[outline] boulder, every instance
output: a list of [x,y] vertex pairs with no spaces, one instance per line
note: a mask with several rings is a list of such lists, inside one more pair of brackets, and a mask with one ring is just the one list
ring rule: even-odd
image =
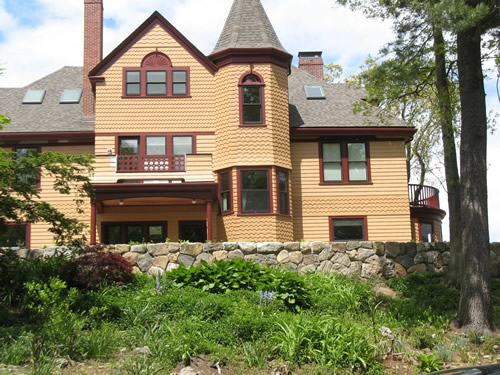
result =
[[311,264],[309,265],[300,265],[298,268],[298,272],[302,274],[308,273],[315,272],[317,267],[316,266],[316,265]]
[[318,272],[329,273],[333,272],[333,268],[334,264],[330,261],[328,260],[324,260],[317,269]]
[[201,264],[201,261],[204,261],[208,263],[208,264],[212,264],[214,260],[214,256],[212,254],[205,252],[204,252],[197,256],[194,265],[198,265]]
[[349,267],[345,267],[344,265],[340,264],[333,264],[332,269],[331,267],[331,272],[346,275],[350,274],[349,273]]
[[284,245],[284,249],[290,252],[295,251],[300,251],[300,242],[285,242]]
[[332,242],[331,245],[332,250],[335,252],[342,252],[340,253],[346,252],[346,243],[344,242]]
[[165,274],[165,270],[161,268],[156,266],[152,266],[148,271],[147,274],[150,276],[162,276]]
[[286,250],[282,250],[277,256],[277,262],[280,264],[289,263],[290,261],[289,252]]
[[358,259],[355,259],[362,262],[374,255],[376,254],[375,250],[371,249],[363,248],[359,248],[358,253]]
[[168,243],[168,249],[170,253],[178,252],[180,249],[180,244],[175,242],[172,242]]
[[178,269],[179,268],[179,264],[175,263],[169,263],[167,266],[166,271],[169,272],[175,269]]
[[303,254],[311,254],[312,252],[311,242],[301,242],[300,245],[300,250],[302,253]]
[[397,257],[396,257],[395,261],[401,265],[406,269],[410,268],[411,267],[415,264],[413,258],[407,255],[401,255]]
[[374,247],[376,254],[380,256],[384,256],[385,252],[385,243],[381,242],[374,242]]
[[183,264],[185,267],[189,267],[194,264],[195,259],[193,256],[186,254],[180,254],[177,261],[179,264]]
[[201,243],[182,243],[180,247],[180,252],[181,254],[188,255],[192,257],[195,257],[202,253],[203,249],[203,244]]
[[229,253],[225,250],[221,250],[223,251],[215,251],[213,254],[215,260],[223,260],[227,259],[227,254]]
[[223,245],[223,250],[230,251],[238,249],[238,243],[236,242],[224,242]]
[[277,253],[284,248],[281,242],[262,242],[257,244],[257,252],[261,254],[273,254]]
[[167,255],[169,252],[168,248],[168,244],[164,243],[162,244],[148,244],[147,246],[147,250],[151,255],[156,256]]
[[130,251],[130,245],[126,244],[118,244],[114,246],[114,251],[117,253],[122,254],[126,253]]
[[203,252],[211,252],[223,250],[223,244],[219,242],[215,242],[217,243],[204,243],[203,246]]
[[290,262],[296,264],[301,264],[303,260],[304,256],[301,251],[292,251],[294,252],[289,252],[289,254]]
[[123,258],[131,265],[135,265],[137,262],[139,255],[140,254],[136,253],[128,252],[123,255]]
[[153,266],[161,268],[163,270],[165,270],[169,262],[168,256],[161,256],[153,258],[152,262]]
[[417,264],[411,267],[407,270],[407,273],[415,273],[415,274],[427,272],[427,266],[424,264]]
[[256,252],[257,250],[257,244],[254,242],[239,242],[238,244],[239,248],[243,253],[245,255],[251,254]]
[[277,260],[275,255],[271,254],[248,254],[250,255],[245,255],[244,259],[258,264],[262,264],[275,265],[277,264]]
[[353,261],[350,266],[348,270],[348,274],[350,275],[355,274],[361,274],[362,264],[362,262],[360,261]]
[[319,255],[319,261],[321,262],[327,260],[328,260],[335,254],[333,250],[330,248],[324,248]]
[[346,267],[349,267],[351,264],[351,262],[348,255],[344,253],[336,253],[331,259],[332,263],[336,264],[340,264]]
[[395,258],[399,255],[400,255],[401,250],[400,249],[400,244],[396,242],[387,242],[385,245],[385,255],[390,258]]
[[331,247],[329,243],[327,242],[312,242],[311,245],[311,252],[315,254],[319,254],[325,249],[331,249]]
[[150,254],[146,253],[138,256],[137,263],[138,266],[142,272],[147,272],[152,266],[153,265],[152,260],[153,259]]
[[373,249],[373,242],[371,241],[361,241],[360,244],[360,248],[369,249]]
[[354,250],[355,250],[359,249],[360,245],[360,242],[358,241],[348,241],[346,245],[346,247],[347,251]]
[[303,263],[305,265],[319,265],[320,261],[319,260],[319,256],[316,254],[306,254],[308,255],[304,255],[302,264]]
[[448,251],[444,252],[442,254],[443,265],[449,265],[450,263],[450,261],[451,253]]
[[437,251],[429,251],[426,253],[427,257],[427,263],[430,264],[434,264],[437,268],[441,268],[443,265],[443,259],[441,253]]
[[139,244],[141,245],[133,245],[130,247],[130,251],[132,252],[141,253],[146,253],[147,249],[147,245],[143,244]]
[[410,257],[414,257],[417,253],[417,244],[414,242],[410,242],[405,245],[406,249],[406,255],[408,255]]
[[374,279],[381,278],[383,275],[383,270],[384,260],[378,256],[374,255],[366,260],[362,263],[361,272],[361,278]]
[[244,254],[241,250],[237,249],[235,250],[229,251],[227,255],[227,259],[229,260],[238,259],[242,259],[244,258]]

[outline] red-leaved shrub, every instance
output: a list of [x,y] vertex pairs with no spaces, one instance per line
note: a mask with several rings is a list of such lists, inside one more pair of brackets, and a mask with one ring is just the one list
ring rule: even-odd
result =
[[121,255],[114,253],[105,253],[93,250],[73,260],[66,262],[62,267],[60,276],[69,286],[84,290],[92,290],[99,289],[106,286],[118,286],[128,284],[134,281],[135,276],[132,272],[132,267]]

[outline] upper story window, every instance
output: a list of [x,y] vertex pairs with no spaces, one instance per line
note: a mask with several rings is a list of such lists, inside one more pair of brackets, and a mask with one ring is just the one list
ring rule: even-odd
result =
[[[18,181],[29,184],[34,187],[39,187],[40,183],[40,177],[39,173],[35,173],[31,171],[22,170],[24,169],[21,165],[16,171],[16,177]],[[27,157],[37,156],[39,152],[39,147],[20,147],[16,149],[16,158],[18,159],[22,158]]]
[[325,95],[322,86],[317,85],[315,86],[311,86],[306,85],[304,88],[306,94],[306,98],[309,99],[325,99]]
[[245,74],[240,80],[240,121],[241,125],[265,125],[264,91],[264,83],[262,77],[256,73],[251,73],[249,74]]
[[231,176],[232,172],[230,170],[226,172],[219,172],[219,197],[221,208],[221,213],[230,213],[233,211],[232,202],[232,189]]
[[123,95],[126,97],[185,97],[189,96],[189,67],[173,67],[169,57],[159,52],[155,52],[148,55],[144,58],[140,67],[124,68],[123,73],[124,80],[123,87]]
[[25,93],[22,104],[42,104],[44,98],[46,93],[46,90],[38,90],[30,89]]
[[367,143],[363,142],[326,142],[321,144],[321,183],[357,183],[370,182],[368,147]]

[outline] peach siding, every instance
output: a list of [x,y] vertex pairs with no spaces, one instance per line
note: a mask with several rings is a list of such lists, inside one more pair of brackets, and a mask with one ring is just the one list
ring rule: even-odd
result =
[[[105,82],[97,84],[96,93],[96,132],[114,132],[118,133],[145,132],[172,132],[215,131],[215,109],[213,104],[215,77],[181,46],[161,27],[157,25],[150,30],[144,37],[139,40],[112,65],[104,74]],[[143,57],[156,50],[170,57],[173,67],[190,67],[190,90],[191,98],[122,98],[123,67],[140,67]]]
[[324,241],[330,239],[328,216],[367,216],[368,234],[368,239],[375,241],[407,241],[411,239],[411,231],[407,181],[406,176],[406,160],[403,142],[376,141],[370,143],[371,170],[372,184],[364,185],[320,185],[320,173],[319,150],[317,142],[297,143],[292,143],[292,163],[293,167],[292,180],[293,189],[292,198],[294,210],[294,239],[320,240]]
[[441,236],[441,222],[437,220],[434,220],[433,223],[433,229],[435,237],[435,242],[440,242],[442,241]]
[[240,127],[239,86],[239,80],[244,73],[250,72],[250,64],[236,64],[223,67],[216,75],[216,103],[217,133],[216,137],[217,151],[215,162],[215,169],[221,169],[233,166],[243,166],[274,165],[290,169],[290,153],[288,119],[288,95],[287,70],[270,64],[254,64],[253,71],[259,73],[264,79],[265,122],[267,126],[263,127]]
[[411,218],[411,235],[412,235],[411,239],[417,241],[418,243],[420,239],[420,235],[419,228],[418,219],[414,218]]
[[[105,207],[103,213],[98,214],[97,220],[98,236],[97,240],[100,241],[101,229],[102,222],[152,222],[156,221],[167,222],[167,236],[174,242],[179,240],[179,221],[206,221],[206,207],[203,205],[197,205],[195,206],[173,206],[147,207],[147,209],[138,209],[138,207]],[[217,241],[217,227],[216,222],[217,208],[213,206],[212,215],[214,241]]]
[[[75,212],[74,195],[64,195],[60,194],[53,189],[54,178],[43,174],[42,172],[40,199],[49,203],[62,212],[70,217],[74,217],[86,224],[90,226],[90,201],[82,207],[86,211],[81,214]],[[43,246],[49,246],[53,245],[53,234],[48,231],[50,225],[46,223],[36,223],[31,225],[31,248],[40,248]],[[93,146],[90,145],[86,146],[83,145],[79,146],[52,146],[42,147],[42,151],[46,151],[59,152],[67,154],[74,154],[93,153]],[[85,234],[88,240],[89,234],[87,231]]]

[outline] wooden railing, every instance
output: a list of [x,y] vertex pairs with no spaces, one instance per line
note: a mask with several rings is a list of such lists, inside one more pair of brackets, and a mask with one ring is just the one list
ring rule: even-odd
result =
[[186,159],[185,155],[156,156],[140,155],[117,155],[117,172],[181,172],[186,170]]
[[425,207],[440,208],[439,201],[439,190],[433,187],[422,185],[409,184],[409,195],[410,205],[416,207]]

